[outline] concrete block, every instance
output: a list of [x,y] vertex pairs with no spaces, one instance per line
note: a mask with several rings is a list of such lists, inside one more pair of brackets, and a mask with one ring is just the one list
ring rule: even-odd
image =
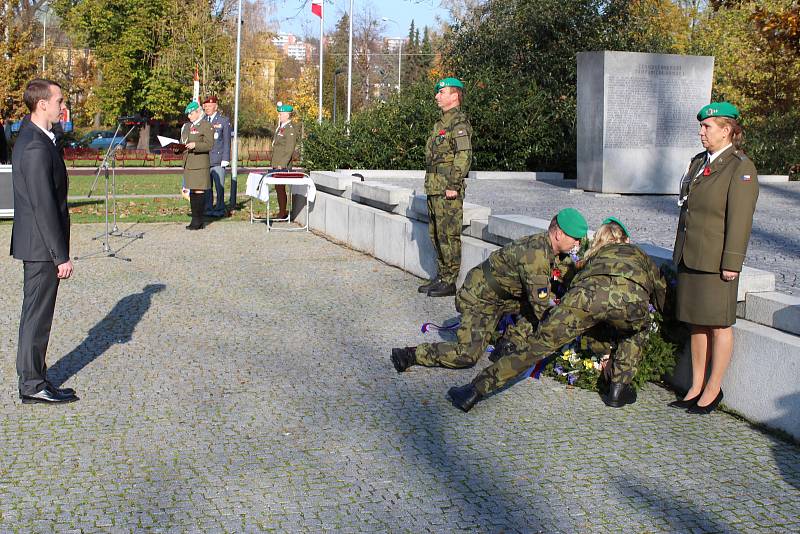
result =
[[417,276],[427,279],[433,279],[437,273],[437,269],[436,254],[428,233],[428,224],[412,219],[407,219],[406,224],[403,269]]
[[[743,266],[739,282],[737,301],[744,301],[747,293],[766,292],[774,291],[775,287],[775,277],[773,273],[753,268],[747,266]],[[659,265],[666,262],[672,263],[672,250],[646,243],[635,243],[645,252]]]
[[490,215],[488,218],[488,230],[490,233],[506,239],[513,240],[526,236],[546,231],[549,227],[551,221],[522,215],[513,215]]
[[356,202],[364,203],[382,209],[386,207],[389,212],[391,208],[404,202],[407,203],[409,196],[415,192],[411,189],[383,183],[379,182],[352,182],[352,199]]
[[500,247],[472,237],[466,236],[462,236],[462,251],[461,264],[457,284],[459,287],[462,285],[467,273],[473,268],[487,259],[489,254]]
[[353,174],[359,174],[364,177],[365,180],[384,179],[424,179],[425,175],[425,170],[393,170],[371,169],[336,169],[337,173],[345,174],[349,176]]
[[464,234],[470,237],[491,243],[495,245],[503,246],[509,243],[509,239],[498,236],[488,231],[488,218],[486,219],[472,219],[469,226],[464,230]]
[[403,216],[385,213],[379,211],[374,214],[375,227],[374,228],[374,256],[379,259],[390,265],[402,268],[404,267],[404,257],[407,238],[406,234],[409,220]]
[[349,211],[348,216],[348,237],[347,242],[353,249],[361,251],[374,256],[375,226],[375,214],[380,211],[371,207],[352,202],[350,202],[348,207]]
[[749,321],[780,330],[796,335],[800,335],[800,297],[776,292],[760,292],[758,293],[748,293],[745,298],[746,304],[744,318]]
[[347,175],[333,172],[323,171],[312,171],[310,176],[317,189],[336,196],[345,196],[349,198],[352,182],[360,179]]
[[328,194],[317,191],[314,202],[310,204],[308,211],[309,223],[309,228],[326,234],[326,208],[327,200],[334,197]]
[[468,177],[472,179],[483,180],[507,180],[540,181],[563,180],[565,176],[561,172],[515,172],[493,171],[470,171]]
[[491,209],[487,207],[466,202],[465,201],[463,209],[463,226],[469,226],[474,219],[481,220],[487,220],[491,214]]
[[789,181],[789,175],[758,175],[758,179],[759,183],[781,183]]
[[292,221],[305,226],[308,215],[307,197],[303,194],[296,193],[292,192],[291,215]]
[[[723,404],[751,421],[784,431],[800,440],[800,382],[789,377],[800,377],[800,337],[748,321],[740,319],[733,327],[734,337],[734,351],[731,364],[723,381],[722,387],[724,394]],[[674,373],[667,381],[680,391],[686,391],[691,386],[691,358],[688,345],[679,359]]]
[[346,243],[348,239],[349,224],[348,226],[350,200],[334,196],[329,195],[326,200],[325,213],[325,228],[324,232],[333,239]]
[[[408,217],[424,222],[428,222],[427,196],[423,194],[416,194],[410,197],[411,202],[406,213]],[[487,219],[491,213],[491,209],[480,205],[464,202],[463,209],[463,226],[469,226],[473,219]]]

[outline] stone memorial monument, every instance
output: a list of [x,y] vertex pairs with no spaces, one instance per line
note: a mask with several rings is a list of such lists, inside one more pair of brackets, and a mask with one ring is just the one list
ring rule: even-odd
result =
[[714,57],[606,51],[579,53],[577,57],[577,187],[585,190],[612,193],[677,194],[679,181],[691,157],[702,150],[696,114],[701,107],[710,102]]

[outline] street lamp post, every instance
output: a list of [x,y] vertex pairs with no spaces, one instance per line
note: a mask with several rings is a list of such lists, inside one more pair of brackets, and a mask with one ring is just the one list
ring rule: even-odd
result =
[[353,42],[353,0],[350,0],[349,5],[349,29],[348,52],[348,82],[347,99],[346,122],[349,124],[351,116],[352,88],[352,76]]
[[[402,57],[402,47],[404,39],[400,37],[396,40],[398,40],[398,77],[397,90],[399,94],[401,89]],[[386,17],[382,17],[383,22],[392,22],[400,28],[399,24],[396,20]]]
[[344,71],[341,67],[335,70],[334,74],[333,103],[333,123],[336,124],[336,115],[338,102],[337,99],[337,78],[339,75],[344,73]]

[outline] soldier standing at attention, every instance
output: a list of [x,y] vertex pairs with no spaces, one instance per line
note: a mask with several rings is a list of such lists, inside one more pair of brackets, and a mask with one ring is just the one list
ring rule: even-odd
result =
[[[525,325],[532,331],[554,303],[556,296],[553,285],[568,282],[574,273],[574,264],[567,253],[577,246],[588,230],[587,222],[577,209],[567,208],[562,210],[553,218],[547,231],[519,239],[492,253],[486,261],[470,270],[456,296],[456,309],[461,312],[461,324],[457,332],[457,342],[445,342],[393,349],[391,358],[396,370],[402,372],[412,365],[460,368],[472,367],[484,352],[503,314],[508,313],[523,314],[521,321],[529,321],[533,326]],[[505,337],[513,337],[515,329],[523,330],[521,322],[516,328],[511,326]]]
[[[229,119],[218,111],[218,98],[212,95],[206,98],[202,106],[206,116],[206,120],[212,125],[214,143],[210,153],[210,165],[211,189],[207,190],[205,207],[206,215],[214,217],[222,217],[226,215],[226,210],[224,196],[224,189],[226,170],[230,164],[231,154],[231,125]],[[214,202],[214,189],[216,189],[216,202]],[[230,208],[235,210],[235,205]]]
[[[273,138],[271,163],[272,171],[286,171],[291,170],[291,164],[297,145],[298,135],[291,120],[292,106],[278,102],[277,107],[279,123]],[[288,219],[286,186],[278,183],[275,187],[279,208],[279,212],[273,219]]]
[[189,190],[191,213],[191,222],[185,229],[192,230],[201,230],[204,226],[203,219],[205,208],[205,191],[211,188],[210,173],[210,158],[209,154],[214,142],[213,135],[214,131],[211,125],[205,118],[205,114],[197,101],[191,101],[185,108],[184,112],[190,121],[183,125],[181,132],[181,141],[186,147],[186,158],[184,162],[184,178],[185,188]]
[[436,84],[436,102],[443,114],[434,127],[425,149],[426,163],[425,189],[429,218],[429,233],[437,254],[438,275],[435,279],[419,287],[419,291],[433,297],[453,296],[456,292],[455,283],[459,273],[461,258],[461,236],[463,220],[464,181],[470,169],[472,157],[471,135],[472,129],[465,114],[461,109],[464,85],[457,78],[444,78]]
[[616,333],[616,349],[613,353],[609,393],[603,400],[609,406],[618,408],[636,401],[636,392],[632,384],[650,329],[649,302],[653,303],[658,310],[663,310],[666,298],[666,281],[650,258],[636,246],[629,243],[629,232],[618,219],[611,217],[606,219],[595,235],[592,245],[579,265],[569,289],[559,304],[553,308],[541,322],[524,350],[503,357],[480,373],[470,384],[449,389],[448,395],[456,407],[467,413],[481,398],[499,389],[528,369],[537,361],[553,353],[578,336],[597,327],[608,327]]

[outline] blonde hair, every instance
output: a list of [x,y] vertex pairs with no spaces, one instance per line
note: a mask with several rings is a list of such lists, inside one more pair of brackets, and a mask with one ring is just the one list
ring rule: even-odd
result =
[[606,245],[611,244],[625,243],[629,239],[624,229],[618,223],[610,222],[600,226],[595,234],[591,245],[577,265],[578,268],[582,268],[590,257]]
[[742,127],[735,119],[727,117],[712,117],[712,119],[720,128],[729,127],[731,131],[730,137],[731,141],[735,148],[742,149],[744,142],[744,132]]

